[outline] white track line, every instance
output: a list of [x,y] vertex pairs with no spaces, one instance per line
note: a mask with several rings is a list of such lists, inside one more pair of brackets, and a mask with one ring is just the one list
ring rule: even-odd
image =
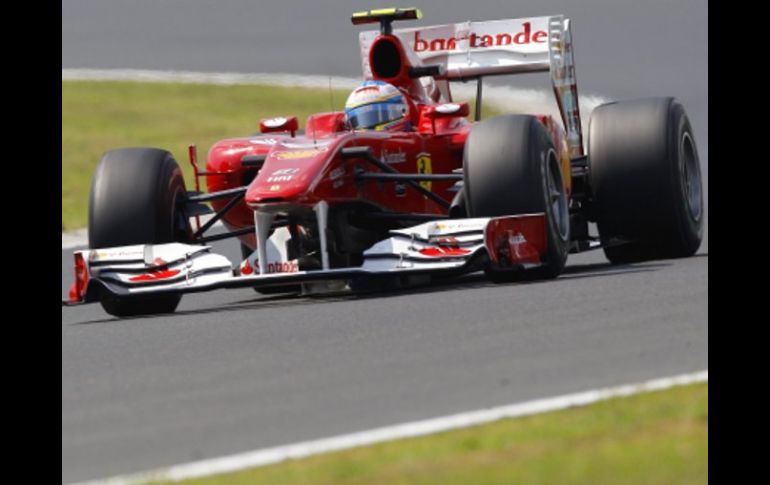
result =
[[[327,88],[331,86],[335,88],[352,89],[362,81],[358,78],[310,75],[258,73],[209,72],[174,71],[125,69],[62,69],[62,81],[113,81],[210,84],[221,85],[267,85],[290,86],[309,88]],[[484,86],[484,99],[504,112],[513,113],[546,113],[556,118],[561,118],[551,90],[520,89],[508,86]],[[584,132],[591,112],[595,107],[609,100],[600,96],[581,94],[579,100]],[[62,250],[87,245],[87,235],[80,230],[62,234]],[[471,99],[475,97],[476,87],[472,84],[452,83],[453,96],[463,99]]]
[[591,404],[612,398],[665,389],[677,386],[708,381],[708,370],[699,372],[652,380],[645,382],[582,392],[498,407],[378,428],[350,434],[258,450],[212,459],[183,464],[161,469],[81,484],[86,485],[104,484],[111,485],[138,484],[153,480],[176,481],[230,472],[273,464],[290,459],[295,459],[393,440],[420,436],[492,422],[504,418],[514,418]]
[[68,249],[72,249],[78,247],[86,247],[88,243],[87,230],[85,229],[79,229],[74,231],[66,232],[62,232],[62,250]]

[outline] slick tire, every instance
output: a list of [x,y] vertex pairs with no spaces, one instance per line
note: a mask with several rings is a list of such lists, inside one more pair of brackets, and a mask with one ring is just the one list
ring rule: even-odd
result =
[[[95,249],[140,244],[156,244],[187,240],[189,236],[189,226],[182,210],[186,192],[181,169],[168,151],[153,148],[124,148],[107,152],[97,166],[91,185],[88,226],[89,248]],[[180,301],[182,295],[120,298],[105,294],[101,302],[105,312],[118,317],[174,312]]]
[[588,133],[588,152],[590,168],[589,184],[592,194],[592,206],[606,257],[614,264],[631,263],[654,259],[688,257],[696,252],[702,240],[704,211],[700,165],[695,141],[689,120],[682,105],[673,98],[667,97],[607,103],[596,108],[591,115]]
[[544,125],[533,116],[513,115],[497,117],[481,122],[472,128],[465,146],[463,167],[464,171],[464,198],[469,217],[488,217],[537,213],[545,213],[547,221],[547,249],[542,266],[523,275],[520,271],[496,269],[490,266],[485,272],[493,281],[500,282],[515,280],[523,276],[540,279],[556,278],[562,271],[566,262],[570,240],[570,232],[567,196],[559,159],[551,137]]

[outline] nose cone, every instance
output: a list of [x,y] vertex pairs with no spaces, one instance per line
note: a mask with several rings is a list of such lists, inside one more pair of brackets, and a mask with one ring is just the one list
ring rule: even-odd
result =
[[306,145],[298,143],[282,145],[276,145],[271,151],[258,175],[250,185],[245,196],[246,203],[250,205],[277,201],[289,202],[294,201],[301,201],[311,191],[324,168],[330,152],[327,146],[318,146],[311,143]]

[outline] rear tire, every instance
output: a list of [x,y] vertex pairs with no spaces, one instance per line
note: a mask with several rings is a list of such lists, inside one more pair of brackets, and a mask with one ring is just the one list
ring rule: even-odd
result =
[[[189,225],[181,209],[186,193],[182,172],[170,152],[154,148],[125,148],[107,152],[100,161],[92,180],[89,207],[89,248],[95,249],[140,244],[157,244],[188,240],[189,236]],[[106,294],[102,299],[102,306],[107,313],[120,317],[138,315],[174,312],[181,299],[181,295],[120,298]]]
[[703,232],[703,205],[700,166],[696,145],[689,120],[681,104],[671,97],[618,102],[602,105],[593,111],[589,124],[588,147],[592,204],[602,242],[611,243],[613,239],[631,241],[624,244],[605,246],[604,253],[613,264],[630,263],[654,259],[686,257],[694,254],[700,245]]
[[[529,275],[538,278],[555,278],[561,273],[565,265],[569,248],[570,232],[567,196],[558,156],[548,131],[534,116],[513,115],[493,118],[473,126],[466,143],[464,155],[464,197],[469,217],[489,217],[537,213],[545,213],[547,222],[547,250],[541,267],[528,271]],[[494,282],[517,280],[521,271],[495,269],[490,266],[486,273]]]

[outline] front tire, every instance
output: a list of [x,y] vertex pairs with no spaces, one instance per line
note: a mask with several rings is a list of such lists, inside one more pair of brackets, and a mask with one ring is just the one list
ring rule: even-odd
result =
[[[569,250],[570,232],[567,196],[558,156],[549,133],[543,124],[533,116],[512,115],[493,118],[475,125],[470,132],[464,151],[464,181],[465,201],[469,217],[490,217],[538,213],[545,213],[547,222],[547,249],[543,259],[543,266],[531,271],[530,275],[540,278],[555,278],[563,271]],[[510,281],[518,278],[518,271],[503,271],[489,267],[487,275],[494,281]]]
[[[93,176],[90,195],[88,232],[90,249],[143,244],[159,244],[186,240],[189,236],[189,225],[182,209],[186,192],[181,169],[168,151],[153,148],[127,148],[109,151],[103,156]],[[102,306],[107,313],[120,317],[149,314],[174,312],[181,299],[181,295],[121,298],[106,294],[102,299]]]
[[[588,147],[592,204],[600,236],[605,246],[605,254],[612,263],[630,263],[661,258],[674,258],[691,256],[697,251],[702,239],[704,214],[700,165],[696,146],[689,120],[681,104],[671,97],[618,102],[602,105],[593,111],[589,124]],[[610,245],[618,241],[629,241],[624,244]]]

